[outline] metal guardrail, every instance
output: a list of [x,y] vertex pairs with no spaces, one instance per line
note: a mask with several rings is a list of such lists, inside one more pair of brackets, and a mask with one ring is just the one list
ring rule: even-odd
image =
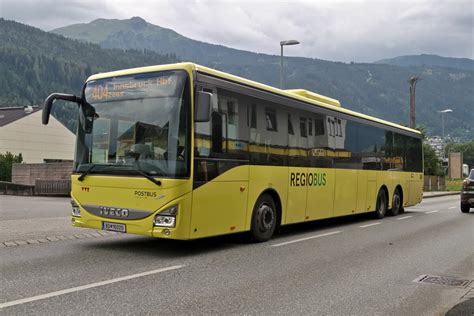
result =
[[54,195],[69,196],[71,189],[71,180],[45,180],[37,179],[35,181],[35,185],[34,189],[35,195]]

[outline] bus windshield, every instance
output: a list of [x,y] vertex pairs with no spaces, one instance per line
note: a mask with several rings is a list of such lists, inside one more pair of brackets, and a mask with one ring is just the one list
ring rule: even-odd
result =
[[152,176],[171,178],[189,177],[189,161],[190,103],[186,71],[163,71],[158,72],[108,78],[87,82],[84,92],[85,105],[80,108],[80,117],[77,138],[75,164],[75,171],[81,173],[89,170],[90,173],[113,174],[136,174],[142,172]]

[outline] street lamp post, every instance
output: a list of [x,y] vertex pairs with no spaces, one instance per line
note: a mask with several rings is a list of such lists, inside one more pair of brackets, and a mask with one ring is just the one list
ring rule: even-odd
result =
[[451,109],[446,109],[444,110],[439,111],[437,112],[441,113],[442,121],[442,138],[444,142],[445,134],[445,114],[448,113],[450,113],[454,111]]
[[300,42],[296,40],[288,40],[284,41],[281,41],[280,43],[281,49],[280,68],[280,89],[282,89],[284,88],[283,79],[283,46],[295,45],[300,44]]
[[442,123],[442,156],[444,159],[445,155],[445,114],[453,112],[453,110],[451,109],[445,109],[437,112],[441,113]]

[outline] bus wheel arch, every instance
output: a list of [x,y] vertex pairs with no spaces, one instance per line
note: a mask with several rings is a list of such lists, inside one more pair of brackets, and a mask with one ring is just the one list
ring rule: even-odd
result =
[[388,207],[388,190],[386,186],[382,185],[379,190],[377,195],[376,202],[376,208],[374,213],[374,217],[377,219],[381,219],[382,218],[386,215]]
[[394,190],[392,197],[392,207],[389,211],[389,215],[394,216],[396,216],[404,211],[403,208],[403,190],[401,186],[397,185]]
[[262,242],[269,240],[281,224],[281,201],[277,192],[271,189],[267,189],[260,194],[255,203],[252,214],[250,229],[251,236],[253,241]]

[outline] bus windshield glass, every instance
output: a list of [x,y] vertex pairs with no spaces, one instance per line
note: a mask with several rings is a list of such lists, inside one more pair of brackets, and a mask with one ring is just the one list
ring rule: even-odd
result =
[[85,172],[105,174],[136,174],[143,172],[151,176],[171,178],[189,177],[189,160],[190,104],[188,78],[186,71],[163,71],[102,79],[87,82],[84,92],[84,105],[80,107],[75,163],[75,171],[81,173]]

